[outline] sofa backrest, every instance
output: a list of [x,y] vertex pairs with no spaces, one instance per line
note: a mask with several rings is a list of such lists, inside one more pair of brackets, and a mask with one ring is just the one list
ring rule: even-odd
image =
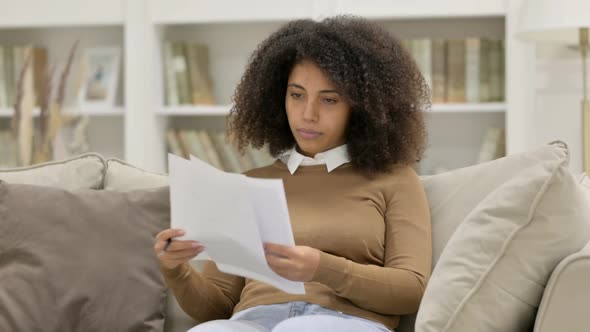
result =
[[114,158],[110,158],[106,160],[106,171],[104,179],[103,188],[106,190],[125,191],[148,188],[153,188],[168,185],[168,179],[167,175],[149,172],[134,166],[122,160]]
[[[528,153],[438,175],[421,177],[428,195],[433,217],[433,236],[435,261],[440,254],[446,242],[464,217],[488,192],[508,179],[515,169],[520,169],[544,159],[553,157],[556,150],[567,148],[560,143],[553,146],[545,146]],[[66,160],[41,164],[30,167],[0,170],[0,179],[7,182],[37,184],[59,187],[69,189],[87,188],[123,191],[164,186],[168,185],[167,175],[149,172],[136,167],[124,161],[112,158],[107,160],[95,153],[89,153]],[[195,323],[182,311],[171,295],[169,298],[167,332],[186,330]],[[411,316],[402,318],[402,324],[396,331],[413,332],[413,321]],[[590,199],[590,178],[582,176],[580,181],[585,187]],[[461,201],[462,208],[458,211],[450,205],[454,201]]]
[[102,189],[103,181],[106,168],[106,164],[104,158],[98,154],[94,153],[87,153],[69,159],[38,164],[33,166],[4,169],[0,169],[0,179],[8,183],[15,183],[48,186],[71,190],[80,189]]

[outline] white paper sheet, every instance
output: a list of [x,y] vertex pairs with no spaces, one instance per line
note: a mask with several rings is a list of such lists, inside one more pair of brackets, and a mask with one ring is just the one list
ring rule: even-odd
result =
[[220,271],[258,280],[274,286],[286,292],[294,294],[305,294],[303,282],[293,282],[278,275],[267,265],[262,244],[266,241],[294,247],[294,243],[282,181],[278,179],[259,179],[247,177],[243,175],[223,172],[192,156],[190,161],[174,155],[168,154],[171,209],[171,227],[185,230],[186,234],[178,239],[198,241],[204,245],[206,251],[195,258],[199,260],[213,260]]

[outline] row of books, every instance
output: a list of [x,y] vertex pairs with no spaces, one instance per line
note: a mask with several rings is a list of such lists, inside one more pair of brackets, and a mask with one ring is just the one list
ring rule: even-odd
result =
[[13,107],[16,101],[17,89],[18,81],[23,67],[28,56],[31,56],[34,87],[36,96],[40,96],[44,88],[42,84],[46,81],[44,77],[48,61],[47,49],[30,46],[20,46],[0,45],[0,108]]
[[403,46],[411,53],[432,91],[432,103],[466,103],[500,102],[505,100],[505,70],[504,41],[495,39],[468,38],[459,40],[425,39],[410,39],[402,41]]
[[211,81],[209,73],[209,63],[208,46],[202,44],[171,41],[165,41],[163,45],[163,53],[165,94],[166,104],[170,106],[184,104],[215,104],[212,92]]
[[224,131],[180,129],[175,129],[169,128],[166,133],[166,137],[168,152],[188,159],[192,155],[207,162],[218,169],[228,172],[241,173],[247,170],[268,165],[275,161],[266,150],[247,149],[244,154],[240,154],[232,144],[226,141]]
[[10,168],[18,166],[17,145],[16,140],[10,130],[0,130],[0,169],[5,168]]

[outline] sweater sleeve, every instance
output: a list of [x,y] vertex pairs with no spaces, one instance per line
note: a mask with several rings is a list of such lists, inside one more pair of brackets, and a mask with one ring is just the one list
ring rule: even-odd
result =
[[422,297],[431,271],[432,257],[431,229],[429,208],[424,190],[420,181],[413,169],[408,167],[399,170],[395,184],[384,193],[386,204],[384,219],[386,226],[384,260],[383,266],[360,264],[344,258],[322,252],[320,256],[320,265],[312,281],[321,283],[329,287],[337,294],[349,300],[359,307],[378,313],[388,315],[403,315],[417,312]]
[[218,270],[213,262],[207,261],[202,272],[200,273],[193,269],[188,262],[180,265],[173,269],[160,268],[162,273],[168,286],[170,287],[182,309],[190,316],[197,321],[202,322],[217,319],[228,319],[232,315],[234,307],[240,299],[240,295],[245,283],[244,278],[223,273]]

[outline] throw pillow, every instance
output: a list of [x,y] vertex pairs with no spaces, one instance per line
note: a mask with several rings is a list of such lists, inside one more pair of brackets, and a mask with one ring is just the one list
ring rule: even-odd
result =
[[544,161],[525,169],[517,174],[510,174],[511,179],[488,195],[464,220],[450,239],[439,259],[426,290],[416,321],[416,332],[481,331],[532,331],[535,316],[544,288],[551,273],[561,260],[582,248],[590,237],[590,207],[578,182],[567,168],[567,155],[562,153],[560,158]]
[[165,188],[133,191],[125,193],[89,190],[69,191],[49,187],[21,184],[11,184],[0,182],[0,331],[162,331],[164,324],[164,310],[166,286],[159,270],[159,265],[152,248],[155,234],[169,226],[169,190]]
[[435,266],[441,253],[451,236],[469,213],[491,192],[511,179],[517,173],[542,161],[569,158],[567,146],[562,142],[555,142],[528,151],[507,156],[499,159],[437,175],[421,177],[428,199],[430,208],[433,238],[433,263]]

